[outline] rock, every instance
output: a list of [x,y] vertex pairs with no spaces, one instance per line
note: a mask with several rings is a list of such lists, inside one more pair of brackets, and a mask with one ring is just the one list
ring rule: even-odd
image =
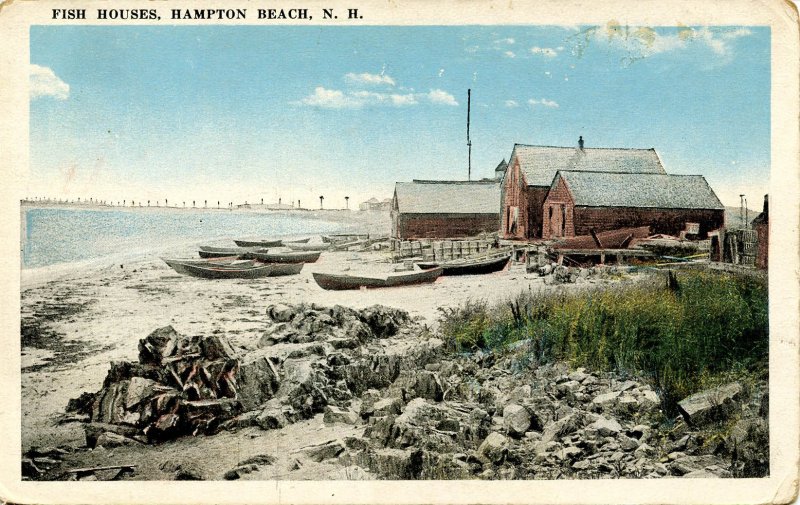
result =
[[375,416],[385,416],[391,414],[399,415],[401,413],[402,405],[402,401],[397,398],[386,398],[376,401],[373,405],[372,409]]
[[66,408],[66,412],[72,412],[82,414],[91,415],[92,409],[93,402],[94,404],[96,393],[84,392],[78,398],[69,400]]
[[236,358],[236,354],[230,345],[228,340],[217,335],[211,335],[205,337],[200,340],[199,345],[201,353],[207,360],[230,360]]
[[619,383],[618,382],[614,388],[614,391],[617,391],[622,392],[630,390],[634,388],[638,385],[637,382],[630,380],[622,382]]
[[104,432],[98,436],[95,443],[95,447],[101,447],[110,448],[128,445],[140,445],[141,443],[131,438],[112,432]]
[[419,478],[422,468],[422,462],[423,454],[420,450],[384,448],[373,451],[369,451],[366,455],[366,459],[365,464],[371,471],[388,479],[402,479],[407,480]]
[[130,410],[149,398],[154,395],[155,390],[164,391],[162,390],[170,388],[165,388],[154,381],[149,379],[138,377],[131,377],[126,393],[125,408]]
[[367,324],[375,337],[380,338],[387,338],[395,335],[401,326],[409,321],[409,317],[408,312],[378,305],[376,305],[362,310],[359,315],[360,319]]
[[740,383],[734,382],[694,394],[678,402],[678,408],[687,424],[697,426],[726,418],[738,405],[737,399],[741,396],[743,389]]
[[556,440],[556,439],[573,432],[577,429],[580,420],[578,414],[570,414],[553,422],[546,426],[542,434],[542,442],[546,443]]
[[131,426],[102,423],[90,423],[83,426],[86,442],[86,446],[92,448],[96,446],[98,438],[105,433],[113,433],[125,437],[131,437],[136,436],[139,432],[139,430]]
[[443,390],[441,382],[437,373],[426,371],[422,371],[415,374],[415,380],[413,388],[413,396],[437,401],[441,401],[443,397]]
[[316,462],[320,462],[329,459],[335,458],[345,451],[345,446],[343,442],[339,440],[332,440],[324,443],[304,448],[302,450],[309,458]]
[[628,437],[624,435],[620,434],[617,438],[621,448],[625,451],[633,451],[639,447],[641,443],[637,439]]
[[524,407],[513,403],[506,406],[503,410],[503,424],[509,435],[514,436],[521,436],[531,427],[531,417],[529,412]]
[[285,304],[276,304],[271,306],[267,308],[267,313],[273,321],[282,322],[290,322],[295,316],[296,312],[294,308]]
[[259,413],[255,419],[255,423],[260,427],[265,430],[282,428],[290,424],[284,412],[284,408],[276,398],[267,402],[264,406],[263,410]]
[[499,433],[493,432],[482,442],[477,451],[478,458],[498,465],[505,458],[508,448],[506,437]]
[[172,326],[167,326],[155,330],[150,334],[139,342],[139,362],[143,364],[148,364],[161,365],[164,358],[174,355],[178,348],[178,342],[181,337]]
[[655,391],[648,389],[644,389],[642,396],[642,405],[646,408],[651,408],[660,405],[660,399]]
[[516,387],[510,394],[510,400],[519,402],[526,399],[530,397],[532,393],[532,389],[530,385],[527,384]]
[[280,378],[279,373],[268,357],[260,352],[256,352],[246,356],[240,361],[236,375],[236,396],[245,411],[254,410],[272,397],[278,389],[280,384]]
[[705,470],[701,469],[702,470],[697,470],[686,473],[681,477],[685,478],[717,478],[717,475],[714,474]]
[[568,375],[568,379],[572,381],[583,382],[588,376],[585,368],[582,367],[577,369]]
[[591,465],[591,461],[585,459],[583,460],[579,460],[572,464],[572,469],[577,470],[584,470],[588,469]]
[[441,419],[436,425],[437,430],[449,432],[454,433],[459,433],[461,426],[458,420],[452,419]]
[[556,457],[560,460],[564,461],[565,460],[574,460],[583,453],[583,450],[574,446],[570,446],[572,447],[567,447],[561,450],[556,452]]
[[605,409],[609,408],[615,404],[617,400],[621,393],[620,391],[613,391],[608,393],[598,395],[592,400],[592,404],[599,406]]
[[609,436],[616,436],[622,429],[621,425],[616,420],[603,417],[601,417],[593,423],[588,426],[588,427],[596,430],[599,435],[604,437]]
[[350,424],[357,424],[359,418],[357,413],[350,409],[346,409],[330,405],[325,407],[323,419],[324,423],[329,424],[339,423]]
[[573,380],[568,380],[557,385],[556,390],[561,398],[574,398],[574,395],[578,390],[580,386],[580,382]]

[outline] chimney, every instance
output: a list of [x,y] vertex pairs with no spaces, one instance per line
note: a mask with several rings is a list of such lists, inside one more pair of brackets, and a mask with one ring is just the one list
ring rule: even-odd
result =
[[765,219],[765,221],[768,221],[768,194],[764,195],[763,210],[763,215]]
[[582,137],[583,136],[579,136],[578,145],[579,149],[583,150],[584,148],[584,141]]

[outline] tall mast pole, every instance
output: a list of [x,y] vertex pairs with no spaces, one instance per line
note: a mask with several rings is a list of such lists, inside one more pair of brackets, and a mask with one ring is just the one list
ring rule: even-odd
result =
[[468,98],[467,121],[467,135],[468,157],[468,180],[471,180],[471,148],[472,146],[470,138],[470,111],[471,93],[471,89],[468,89]]

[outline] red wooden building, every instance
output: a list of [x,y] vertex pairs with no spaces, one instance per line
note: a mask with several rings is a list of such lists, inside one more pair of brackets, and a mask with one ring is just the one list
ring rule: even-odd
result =
[[661,233],[678,236],[688,223],[699,223],[699,237],[705,238],[710,231],[724,227],[724,207],[703,176],[695,175],[671,175],[660,173],[631,173],[558,170],[543,203],[543,239],[590,234],[590,230],[597,232],[637,226],[650,226],[652,233]]
[[583,140],[579,139],[579,147],[558,147],[515,144],[502,183],[501,236],[510,239],[522,239],[541,238],[543,234],[543,205],[556,173],[560,170],[595,172],[613,172],[666,174],[655,149],[589,148],[583,148]]
[[397,182],[392,203],[392,237],[398,239],[437,238],[460,238],[474,236],[484,232],[494,233],[499,229],[500,186],[497,181],[434,181],[416,180],[412,182]]

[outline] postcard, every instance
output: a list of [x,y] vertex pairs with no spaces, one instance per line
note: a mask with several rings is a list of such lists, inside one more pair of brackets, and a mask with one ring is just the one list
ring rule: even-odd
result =
[[794,5],[780,1],[644,2],[357,1],[109,2],[49,0],[5,3],[0,10],[2,48],[3,268],[4,273],[0,499],[13,503],[788,503],[798,495],[800,357],[798,353],[800,141],[798,15]]

